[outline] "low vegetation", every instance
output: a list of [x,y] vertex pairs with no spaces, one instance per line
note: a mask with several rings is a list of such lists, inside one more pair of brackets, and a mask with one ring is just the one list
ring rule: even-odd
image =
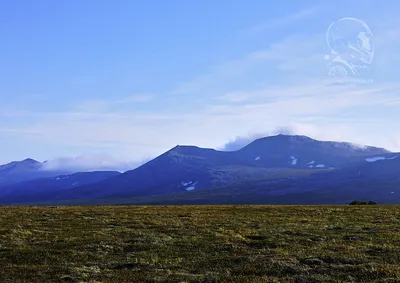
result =
[[376,205],[377,203],[373,201],[362,201],[356,200],[352,202],[351,201],[350,205]]
[[241,282],[400,282],[400,206],[376,206],[176,206],[30,207],[0,207],[0,282]]

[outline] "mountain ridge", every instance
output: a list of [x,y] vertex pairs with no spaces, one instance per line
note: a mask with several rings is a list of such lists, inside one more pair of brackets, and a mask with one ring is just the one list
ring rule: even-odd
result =
[[[177,145],[135,169],[95,182],[59,191],[54,195],[50,189],[47,195],[43,195],[43,201],[97,202],[101,200],[109,202],[125,199],[135,203],[155,198],[161,203],[171,202],[171,198],[178,195],[182,203],[189,202],[213,203],[218,202],[251,200],[269,203],[279,195],[282,201],[287,194],[289,203],[292,195],[320,195],[321,199],[328,199],[334,202],[348,200],[334,195],[334,189],[326,192],[327,182],[332,182],[329,187],[337,185],[343,188],[354,181],[352,174],[356,174],[357,168],[372,170],[374,174],[365,175],[365,179],[377,185],[382,176],[396,180],[393,176],[400,165],[396,159],[398,155],[385,149],[371,146],[360,146],[345,142],[319,141],[305,136],[277,135],[257,139],[237,151],[226,151],[187,145]],[[379,162],[388,162],[385,174],[379,171]],[[306,204],[310,200],[302,199]],[[330,195],[322,197],[322,193]]]

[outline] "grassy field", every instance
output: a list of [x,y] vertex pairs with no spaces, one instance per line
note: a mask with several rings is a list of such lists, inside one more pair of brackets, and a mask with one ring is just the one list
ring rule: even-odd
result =
[[173,206],[101,207],[0,207],[0,282],[227,282],[400,282],[400,206],[379,206]]

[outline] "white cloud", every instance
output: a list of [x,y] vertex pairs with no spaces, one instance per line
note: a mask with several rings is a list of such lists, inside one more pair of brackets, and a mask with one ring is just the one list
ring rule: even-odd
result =
[[132,162],[121,159],[116,158],[106,154],[85,154],[80,156],[70,157],[62,157],[49,160],[44,163],[43,170],[55,170],[71,172],[99,171],[118,171],[122,172],[133,169],[144,163],[146,161],[138,162]]
[[292,128],[288,127],[279,127],[274,130],[265,132],[251,133],[241,136],[237,136],[218,149],[225,151],[235,151],[240,149],[257,139],[273,135],[282,134],[288,135],[292,135],[295,133]]

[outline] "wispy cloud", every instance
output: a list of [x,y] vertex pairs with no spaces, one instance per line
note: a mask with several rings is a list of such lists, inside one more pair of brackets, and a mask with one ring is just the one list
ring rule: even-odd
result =
[[322,82],[326,76],[326,66],[327,62],[324,59],[324,34],[310,34],[297,34],[289,35],[279,41],[271,43],[266,48],[254,51],[244,55],[240,58],[225,62],[219,64],[210,68],[209,72],[200,75],[188,81],[180,83],[172,92],[173,94],[190,95],[201,94],[208,98],[223,93],[240,91],[241,88],[249,88],[269,85],[273,86],[279,83],[289,85],[295,82],[303,84],[306,82],[318,81]]
[[136,95],[115,99],[105,100],[104,99],[84,101],[79,103],[76,107],[77,111],[88,112],[101,112],[110,110],[114,110],[121,106],[125,106],[131,104],[149,102],[153,100],[154,96],[150,94],[140,94]]
[[318,12],[319,8],[320,7],[315,6],[304,9],[302,9],[294,13],[283,16],[278,18],[270,19],[251,27],[240,32],[240,35],[245,36],[253,36],[273,30],[281,29],[294,24],[298,24],[298,22],[304,19],[312,16]]
[[[321,82],[328,77],[328,61],[324,58],[330,51],[326,43],[326,31],[329,26],[336,18],[326,19],[326,26],[313,30],[303,30],[299,28],[283,33],[282,37],[270,42],[264,47],[244,54],[240,57],[211,66],[208,72],[199,75],[188,81],[181,82],[172,93],[176,93],[184,95],[201,95],[207,98],[219,96],[223,93],[230,100],[242,101],[244,95],[240,92],[242,88],[250,89],[254,87],[275,85],[279,83],[289,85],[316,82]],[[375,56],[371,68],[371,75],[375,82],[381,83],[385,82],[396,81],[395,76],[400,60],[400,56],[398,52],[400,45],[400,38],[396,36],[399,32],[399,20],[392,15],[384,19],[373,18],[366,20],[373,30],[373,42],[375,46]],[[273,22],[279,27],[279,22],[290,24],[300,18],[306,18],[318,12],[320,8],[314,7],[277,20],[270,20],[266,26],[274,27]]]
[[[243,91],[239,93],[248,99],[239,103],[229,100],[213,100],[206,104],[184,114],[176,114],[172,112],[164,114],[149,114],[131,112],[89,113],[78,113],[72,112],[39,114],[36,118],[37,122],[23,128],[16,129],[14,133],[36,133],[35,137],[30,134],[30,139],[36,139],[42,142],[64,146],[83,146],[97,148],[107,148],[112,154],[123,154],[135,160],[148,156],[155,156],[178,144],[194,144],[207,147],[219,147],[242,132],[269,133],[280,125],[289,125],[298,133],[309,134],[316,138],[347,139],[361,144],[363,139],[369,143],[377,141],[379,146],[383,142],[373,138],[376,134],[368,131],[371,123],[386,125],[395,117],[379,116],[370,117],[369,112],[377,108],[389,110],[396,106],[386,101],[395,101],[398,97],[395,86],[376,85],[372,88],[362,88],[350,85],[343,85],[334,87],[322,85],[307,85],[277,86],[251,91]],[[360,135],[353,135],[350,129],[356,126],[367,131]],[[366,113],[359,112],[360,109],[368,109]]]
[[80,156],[70,157],[62,157],[49,160],[44,163],[43,170],[55,170],[69,172],[101,171],[117,171],[124,172],[128,170],[131,170],[139,166],[145,162],[145,160],[141,161],[131,162],[113,157],[111,155],[103,154],[85,154]]

